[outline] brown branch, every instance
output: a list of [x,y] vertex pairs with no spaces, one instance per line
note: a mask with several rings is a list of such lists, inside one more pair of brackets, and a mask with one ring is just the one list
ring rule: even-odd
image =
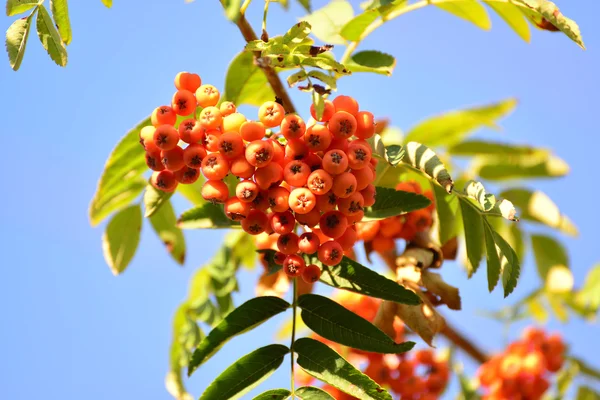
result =
[[[288,113],[296,113],[296,110],[290,98],[288,93],[281,80],[274,69],[260,60],[260,52],[255,52],[255,62],[264,72],[270,85],[273,89],[276,96],[281,99],[283,106]],[[247,43],[259,39],[253,29],[248,22],[243,14],[241,14],[236,24]]]
[[454,328],[446,321],[445,325],[441,332],[448,340],[452,342],[458,347],[462,350],[474,360],[481,364],[485,362],[490,358],[484,352],[475,345],[474,345],[472,341],[464,336]]

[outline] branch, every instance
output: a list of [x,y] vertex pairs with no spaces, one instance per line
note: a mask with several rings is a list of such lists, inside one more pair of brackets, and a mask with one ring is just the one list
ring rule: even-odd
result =
[[[264,72],[270,85],[274,91],[275,95],[282,100],[283,106],[288,113],[296,113],[296,110],[290,98],[288,93],[281,80],[274,69],[270,66],[260,62],[256,63]],[[248,22],[242,13],[236,23],[242,35],[247,42],[258,40],[257,36],[253,29]],[[255,52],[255,59],[260,58],[260,52]]]
[[441,332],[448,340],[452,342],[458,347],[462,350],[474,360],[481,364],[487,361],[490,358],[480,349],[474,345],[472,341],[464,336],[454,328],[446,321],[445,325]]

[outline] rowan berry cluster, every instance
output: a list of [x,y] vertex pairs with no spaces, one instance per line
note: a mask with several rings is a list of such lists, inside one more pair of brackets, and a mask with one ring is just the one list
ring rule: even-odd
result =
[[[355,224],[364,218],[363,207],[373,205],[375,201],[375,163],[369,144],[365,141],[375,133],[374,116],[366,111],[360,111],[357,101],[348,96],[338,96],[332,101],[326,100],[322,117],[318,118],[313,104],[310,111],[312,118],[306,123],[297,114],[287,114],[280,103],[268,101],[259,108],[257,121],[249,120],[230,102],[220,102],[220,92],[212,85],[202,84],[199,75],[182,72],[174,79],[177,89],[170,106],[159,106],[152,114],[152,126],[141,129],[140,140],[146,151],[146,162],[154,172],[150,182],[159,190],[171,192],[180,184],[194,183],[202,172],[206,179],[201,192],[205,200],[223,205],[227,217],[240,223],[244,230],[254,236],[264,232],[278,234],[276,261],[290,277],[302,276],[309,281],[319,280],[320,270],[316,265],[306,266],[301,253],[316,254],[323,264],[333,266],[340,262],[346,250],[351,249],[357,239]],[[234,190],[223,180],[230,174],[240,179]],[[296,223],[304,227],[301,235],[297,234]],[[185,117],[176,127],[178,116]]]
[[482,365],[478,371],[478,380],[486,392],[482,399],[491,400],[506,400],[510,399],[529,400],[540,399],[549,387],[549,375],[560,370],[564,361],[565,345],[560,335],[556,334],[547,335],[542,329],[529,328],[524,331],[521,339],[510,344],[505,352],[497,355]]
[[411,192],[423,195],[429,198],[432,202],[427,208],[416,210],[403,215],[391,217],[381,220],[360,222],[356,224],[358,239],[370,244],[373,250],[379,253],[383,253],[395,249],[395,239],[403,239],[408,242],[412,241],[417,233],[427,231],[431,226],[433,222],[433,213],[435,206],[433,198],[433,194],[431,190],[423,191],[421,187],[417,182],[410,181],[400,183],[396,186],[396,190]]

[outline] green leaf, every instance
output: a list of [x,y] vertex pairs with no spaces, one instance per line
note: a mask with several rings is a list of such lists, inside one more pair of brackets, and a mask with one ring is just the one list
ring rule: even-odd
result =
[[530,298],[525,301],[525,305],[528,311],[534,319],[536,321],[541,324],[545,324],[548,319],[548,313],[545,306],[538,295]]
[[[413,292],[405,288],[394,281],[387,278],[347,257],[344,256],[341,262],[335,266],[330,266],[322,265],[321,282],[333,287],[385,300],[393,301],[404,304],[417,305],[421,303],[420,298]],[[321,263],[315,257],[311,261],[318,265]]]
[[400,191],[391,188],[381,187],[376,187],[376,201],[374,205],[365,211],[365,221],[383,219],[394,216],[403,214],[427,207],[432,203],[426,196],[410,192]]
[[[482,215],[468,199],[459,197],[459,201],[463,224],[467,255],[470,265],[469,276],[472,276],[477,270],[483,256],[484,242],[484,221]],[[486,246],[488,242],[487,239],[487,231],[486,234]],[[488,270],[489,268],[489,258],[488,260]],[[494,287],[492,285],[490,291]]]
[[488,289],[491,293],[495,287],[500,279],[501,267],[500,259],[498,255],[498,250],[495,241],[494,232],[492,228],[488,223],[484,223],[483,227],[484,231],[484,235],[486,248],[487,268]]
[[144,217],[146,218],[150,217],[158,211],[163,204],[169,201],[173,194],[173,192],[166,192],[159,190],[155,189],[152,185],[148,184],[145,189],[143,198],[143,202],[145,207],[145,212]]
[[299,297],[298,304],[302,311],[301,316],[305,324],[316,333],[325,338],[340,344],[365,351],[370,352],[389,354],[399,354],[409,351],[414,346],[414,342],[395,343],[390,337],[370,322],[326,297],[313,294],[306,294]]
[[191,203],[194,205],[201,205],[206,203],[201,194],[201,189],[204,182],[204,178],[201,173],[198,180],[192,184],[178,185],[176,191],[184,197]]
[[452,179],[445,166],[436,154],[431,149],[424,145],[416,142],[408,142],[405,146],[405,153],[403,159],[403,161],[423,172],[431,178],[436,180],[448,193],[451,193],[454,185]]
[[298,0],[299,4],[308,12],[311,12],[311,4],[310,0]]
[[430,182],[435,200],[435,209],[437,214],[439,243],[443,245],[450,239],[456,236],[457,231],[457,227],[458,197],[449,194],[437,184]]
[[314,106],[315,111],[315,115],[318,121],[319,120],[323,117],[325,102],[323,96],[317,92],[313,90],[312,93],[312,102]]
[[560,242],[550,236],[539,234],[533,234],[531,237],[531,243],[536,262],[538,273],[541,279],[545,282],[551,269],[554,268],[568,268],[569,264],[568,256],[564,247]]
[[302,400],[335,400],[330,394],[323,390],[319,388],[311,386],[304,386],[296,389],[295,393],[296,397]]
[[225,14],[228,19],[235,22],[239,19],[240,15],[240,11],[242,0],[221,0],[221,2],[225,11]]
[[580,372],[585,375],[589,377],[593,378],[597,380],[600,380],[600,370],[597,369],[589,365],[588,363],[581,359],[576,357],[569,357],[569,361],[577,366]]
[[263,71],[254,62],[254,55],[250,52],[240,52],[229,65],[226,77],[224,98],[229,101],[233,102],[237,105],[245,104],[259,106],[265,102],[274,99],[275,95]]
[[345,0],[333,0],[324,7],[302,18],[302,20],[308,22],[312,27],[312,32],[317,38],[326,43],[333,44],[345,44],[345,40],[340,34],[341,30],[347,22],[353,18],[354,14],[353,9],[351,4]]
[[406,141],[412,141],[421,142],[433,147],[438,146],[453,146],[460,142],[476,130],[484,126],[496,128],[496,121],[501,118],[509,114],[515,107],[517,103],[516,99],[511,98],[500,102],[478,107],[461,110],[447,112],[421,122],[411,129],[407,134]]
[[31,21],[35,12],[35,9],[33,13],[26,18],[19,19],[13,22],[6,32],[6,47],[11,68],[16,71],[20,68],[24,55],[31,24]]
[[38,13],[36,23],[38,36],[43,46],[56,64],[64,67],[67,63],[67,54],[65,46],[60,37],[60,36],[53,23],[50,15],[43,4],[38,9]]
[[291,393],[289,390],[285,389],[272,389],[265,392],[264,392],[253,398],[253,400],[287,400]]
[[333,57],[326,53],[323,53],[319,55],[314,57],[306,57],[301,60],[301,65],[306,66],[318,68],[325,70],[330,71],[341,74],[350,74],[350,72],[346,69],[344,65],[336,61]]
[[475,0],[432,0],[432,4],[456,16],[472,23],[476,26],[487,31],[491,28],[491,22],[488,14],[485,8]]
[[282,363],[285,355],[290,351],[288,347],[277,344],[273,344],[258,349],[242,357],[229,367],[212,382],[201,396],[199,400],[211,400],[236,399],[241,397],[273,373]]
[[224,318],[208,335],[205,339],[200,342],[191,359],[188,369],[188,375],[190,375],[202,364],[209,359],[228,341],[232,338],[236,336],[252,329],[274,316],[288,309],[291,305],[280,298],[272,296],[263,296],[254,298],[244,303],[235,309]]
[[308,79],[308,75],[305,70],[301,70],[297,72],[289,76],[288,75],[287,81],[289,88],[293,87],[298,83],[302,82]]
[[176,225],[176,215],[171,203],[167,198],[162,206],[149,217],[151,225],[171,255],[177,263],[183,265],[185,261],[186,251],[186,245],[184,236],[181,230]]
[[520,273],[520,264],[517,256],[515,252],[505,239],[496,232],[494,230],[493,234],[502,269],[502,280],[504,291],[504,297],[506,297],[515,289]]
[[576,400],[600,400],[600,393],[597,392],[591,388],[587,386],[581,385],[583,386],[579,386],[576,397]]
[[111,0],[101,0],[104,5],[108,8],[111,8],[112,6],[113,1]]
[[114,275],[118,275],[124,271],[133,257],[137,249],[139,242],[142,223],[142,215],[140,206],[136,204],[123,209],[113,216],[107,226],[102,239],[102,244],[104,257]]
[[457,156],[495,155],[522,156],[529,156],[543,154],[547,154],[548,150],[522,145],[516,145],[505,143],[493,142],[478,140],[468,140],[460,142],[449,148],[447,152]]
[[294,350],[298,355],[297,362],[300,367],[310,375],[342,391],[362,400],[393,400],[388,392],[366,375],[361,372],[343,358],[336,352],[325,344],[313,339],[307,338],[300,338],[294,344]]
[[147,185],[147,181],[140,177],[147,168],[144,156],[145,152],[139,142],[139,132],[145,126],[150,124],[150,118],[148,117],[127,133],[116,146],[110,155],[106,163],[95,194],[90,204],[89,213],[91,225],[95,226],[110,214],[129,204]]
[[380,17],[380,13],[378,9],[370,9],[355,17],[346,23],[340,31],[340,35],[345,39],[349,41],[360,41],[367,27],[376,20]]
[[50,0],[50,6],[53,17],[57,28],[61,38],[63,42],[68,46],[71,42],[72,38],[72,34],[69,16],[67,0]]
[[236,227],[240,226],[239,222],[233,221],[226,217],[223,209],[223,205],[208,203],[204,204],[185,211],[179,218],[177,225],[183,229],[220,229]]
[[22,13],[31,9],[35,7],[39,2],[39,0],[7,0],[6,5],[6,16],[13,16]]
[[346,67],[352,72],[369,72],[381,74],[389,76],[391,75],[396,65],[396,59],[391,55],[379,51],[367,50],[368,51],[363,51],[353,54],[352,56],[346,64]]
[[308,74],[309,77],[317,79],[324,83],[329,87],[334,90],[337,89],[337,83],[336,78],[328,74],[318,70],[311,70]]
[[570,168],[566,162],[560,158],[554,155],[539,155],[541,156],[519,157],[488,157],[484,156],[475,158],[475,164],[472,172],[479,175],[483,179],[498,181],[517,179],[546,178],[561,177],[569,173]]
[[499,2],[496,0],[484,0],[482,1],[495,11],[513,30],[520,37],[525,41],[530,43],[531,33],[527,21],[523,14],[519,10],[519,9],[512,4],[505,2]]
[[592,310],[597,311],[600,306],[600,264],[598,264],[589,271],[586,277],[583,287],[576,293],[574,301],[579,305]]
[[305,21],[301,21],[296,24],[286,32],[283,37],[283,43],[292,46],[297,45],[303,42],[306,37],[310,34],[311,30],[311,25]]
[[508,199],[516,205],[521,211],[520,216],[524,219],[540,223],[572,236],[578,236],[578,229],[568,217],[561,213],[557,205],[544,193],[540,191],[534,191],[523,188],[515,188],[504,191],[499,195]]

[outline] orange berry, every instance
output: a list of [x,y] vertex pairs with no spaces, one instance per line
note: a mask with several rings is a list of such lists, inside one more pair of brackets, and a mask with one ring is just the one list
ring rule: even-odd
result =
[[146,152],[154,153],[160,151],[154,142],[154,133],[156,129],[154,126],[144,126],[140,131],[139,135],[140,139],[140,143]]
[[289,185],[293,186],[300,187],[305,185],[310,174],[310,169],[308,165],[303,162],[298,160],[295,160],[288,163],[287,164],[284,169],[284,179]]
[[357,223],[357,222],[361,222],[364,217],[364,211],[363,210],[351,215],[347,215],[348,223],[349,225],[353,225]]
[[332,175],[338,175],[344,172],[348,169],[348,158],[345,152],[338,150],[329,150],[323,157],[322,166],[323,164],[323,169]]
[[152,175],[150,181],[153,187],[159,190],[166,192],[173,192],[178,184],[172,171],[164,170],[162,171],[155,171]]
[[372,241],[375,237],[379,231],[380,227],[380,221],[366,221],[364,222],[360,222],[356,223],[357,234],[359,239],[368,242]]
[[299,160],[305,158],[309,153],[309,148],[307,144],[301,139],[289,139],[285,148],[285,158],[288,160]]
[[239,134],[234,132],[227,132],[222,134],[219,138],[218,145],[219,150],[222,155],[228,159],[232,159],[238,157],[244,153],[244,145],[243,140]]
[[354,135],[356,131],[357,127],[357,123],[355,117],[351,114],[347,112],[343,111],[337,111],[328,122],[328,126],[329,130],[334,137],[341,139],[347,139]]
[[320,211],[325,212],[335,210],[336,206],[338,202],[338,197],[332,192],[330,191],[324,195],[316,196],[317,207]]
[[252,165],[259,168],[263,167],[269,164],[273,158],[274,154],[274,150],[273,145],[271,141],[265,141],[257,140],[248,144],[247,148],[246,146],[245,156],[248,162]]
[[313,153],[309,153],[301,160],[308,165],[311,171],[314,171],[321,168],[322,163],[322,159],[318,155]]
[[315,171],[310,174],[307,180],[307,186],[310,191],[316,195],[324,195],[330,191],[333,185],[334,181],[330,174],[323,170],[324,169],[320,169]]
[[204,136],[203,143],[207,151],[213,152],[217,152],[218,150],[218,142],[219,138],[222,134],[220,130],[215,129],[211,129],[206,131]]
[[259,120],[263,123],[265,127],[269,127],[270,128],[278,126],[281,124],[285,116],[285,111],[282,105],[273,101],[267,101],[260,106],[258,113]]
[[204,129],[200,123],[200,122],[192,118],[182,121],[179,125],[178,130],[180,139],[185,142],[189,144],[197,143],[202,141],[204,137]]
[[200,112],[199,120],[201,125],[206,129],[217,129],[222,125],[223,119],[222,115],[217,107],[209,106],[205,108]]
[[241,222],[242,229],[246,232],[252,235],[257,235],[265,231],[268,225],[268,218],[264,211],[253,209],[248,214]]
[[302,253],[309,254],[313,254],[317,252],[320,245],[320,240],[318,236],[313,232],[305,232],[300,236],[298,245],[299,249]]
[[163,165],[164,165],[166,169],[174,172],[179,170],[185,166],[184,157],[184,151],[181,147],[177,146],[170,150],[166,150],[161,151],[161,161]]
[[230,163],[230,169],[232,174],[239,178],[248,179],[252,177],[256,169],[256,168],[249,163],[243,155],[233,159]]
[[380,233],[383,237],[390,238],[394,238],[399,237],[403,227],[403,223],[401,219],[397,217],[387,218],[380,221]]
[[332,139],[332,134],[326,126],[317,124],[310,127],[306,130],[304,137],[304,141],[309,150],[313,152],[323,151],[327,150],[331,143]]
[[406,224],[413,224],[416,228],[417,232],[422,232],[427,230],[431,226],[433,222],[431,214],[428,210],[424,209],[413,211],[406,215]]
[[270,221],[271,226],[274,232],[281,235],[286,234],[292,232],[295,226],[296,221],[293,214],[289,210],[284,212],[276,212],[271,216]]
[[201,83],[201,79],[199,75],[193,73],[185,72],[179,72],[175,78],[175,85],[178,90],[187,90],[193,93],[200,87]]
[[251,206],[254,209],[265,211],[269,208],[269,204],[268,200],[267,193],[266,191],[259,191],[254,200],[252,201]]
[[373,239],[372,243],[372,247],[374,251],[379,253],[383,253],[394,250],[395,248],[395,244],[394,239],[390,238],[387,238],[380,235],[378,235]]
[[357,129],[355,133],[355,136],[361,139],[367,139],[373,136],[375,132],[375,123],[373,114],[369,112],[365,111],[360,111],[356,116],[357,125]]
[[202,161],[201,169],[205,177],[209,180],[219,180],[224,179],[227,175],[229,171],[229,166],[227,160],[219,153],[211,153],[206,156]]
[[525,356],[523,359],[523,364],[522,368],[525,373],[536,376],[538,375],[542,375],[546,369],[546,362],[543,353],[537,351],[533,351]]
[[351,250],[356,242],[357,242],[358,238],[356,231],[352,226],[348,226],[342,235],[335,240],[340,244],[340,245],[344,251]]
[[246,118],[243,114],[235,112],[227,116],[222,119],[221,130],[224,132],[234,132],[239,133],[241,126],[246,122]]
[[277,212],[283,212],[289,209],[288,201],[289,203],[289,190],[280,186],[269,189],[267,194],[270,207],[272,211]]
[[177,115],[186,116],[192,115],[196,110],[197,103],[193,93],[187,90],[179,90],[173,95],[171,107]]
[[344,138],[339,138],[333,137],[333,138],[329,147],[327,150],[340,150],[344,152],[348,150],[349,143],[348,139]]
[[344,111],[353,115],[354,116],[358,115],[359,110],[359,106],[356,100],[350,96],[340,95],[333,100],[333,104],[335,107],[336,112]]
[[170,150],[176,147],[179,141],[179,135],[177,131],[173,126],[169,125],[161,125],[155,129],[153,137],[153,141],[157,148],[161,150]]
[[184,162],[188,167],[197,169],[201,167],[202,160],[206,157],[207,153],[205,149],[202,145],[198,144],[191,144],[185,148],[183,152],[183,156]]
[[553,373],[558,372],[561,368],[564,362],[564,358],[562,354],[553,354],[546,360],[547,364],[547,370]]
[[225,117],[232,114],[236,112],[237,108],[233,102],[227,101],[225,101],[220,104],[219,109],[223,117]]
[[200,170],[196,168],[192,168],[185,166],[174,173],[176,179],[179,183],[186,184],[191,184],[197,181],[200,175]]
[[310,227],[312,228],[318,224],[320,220],[321,214],[317,207],[316,207],[312,209],[312,210],[305,214],[296,214],[296,219],[299,224]]
[[404,182],[401,182],[396,185],[395,189],[398,191],[403,191],[415,193],[420,194],[422,194],[422,191],[420,185],[414,181],[408,181]]
[[204,84],[206,85],[202,85],[197,89],[195,94],[198,105],[202,107],[216,106],[220,98],[220,94],[217,88],[212,85]]
[[299,138],[303,136],[306,130],[306,126],[304,122],[298,115],[294,114],[289,114],[283,118],[280,127],[280,132],[287,140],[292,139]]
[[153,126],[157,127],[163,125],[169,125],[173,126],[176,123],[177,115],[170,106],[161,106],[156,108],[153,112],[151,116],[151,122]]
[[499,374],[502,378],[507,379],[513,379],[517,378],[520,373],[522,369],[522,362],[521,357],[515,355],[509,354],[504,357],[500,363],[499,370]]
[[201,190],[201,194],[204,199],[213,203],[225,203],[229,198],[229,190],[227,186],[223,181],[219,180],[207,180],[204,184]]
[[239,198],[235,197],[231,197],[225,202],[224,209],[225,214],[230,220],[238,221],[246,218],[251,210],[249,202],[242,202]]
[[311,103],[310,110],[311,117],[320,122],[327,122],[332,117],[335,112],[335,108],[334,104],[330,101],[329,100],[325,100],[324,109],[323,115],[321,119],[318,119],[316,115],[316,110],[314,104],[312,104]]
[[358,170],[362,169],[370,165],[370,161],[372,154],[371,150],[369,146],[361,143],[353,142],[349,144],[347,153],[349,165],[351,169]]
[[355,215],[362,211],[364,207],[364,198],[360,192],[354,192],[349,196],[345,198],[340,198],[337,201],[338,208],[341,212],[347,216],[351,215]]
[[284,262],[286,257],[287,257],[286,255],[280,252],[276,252],[274,256],[274,260],[275,264],[279,265],[283,265]]
[[156,171],[161,171],[165,169],[164,166],[161,161],[161,156],[160,151],[155,151],[157,152],[146,152],[145,155],[145,160],[147,165],[151,170]]
[[250,142],[260,140],[265,136],[266,130],[264,126],[261,122],[251,121],[247,121],[240,125],[239,131],[242,137],[245,141]]
[[280,184],[283,178],[283,168],[279,164],[273,163],[269,164],[256,170],[254,175],[254,179],[257,184],[261,189],[266,190],[271,188]]
[[288,255],[284,261],[283,266],[283,270],[287,276],[292,277],[296,277],[301,275],[303,271],[306,266],[305,262],[303,258],[299,256],[294,254],[295,255]]
[[370,207],[374,205],[375,203],[376,189],[374,185],[370,184],[367,187],[359,192],[363,195],[364,202],[364,206],[366,207]]
[[257,185],[252,181],[246,180],[238,183],[236,187],[236,197],[244,202],[251,203],[257,196],[260,190]]
[[352,169],[350,172],[354,175],[357,181],[357,185],[356,190],[360,191],[366,188],[370,183],[374,181],[375,176],[371,168],[368,167],[357,170]]
[[413,353],[415,360],[419,363],[426,365],[433,365],[434,361],[434,356],[433,352],[429,349],[421,349],[419,350],[418,350]]
[[324,264],[330,266],[334,266],[340,263],[343,257],[343,250],[341,246],[338,242],[334,241],[328,241],[321,244],[318,251],[318,259]]
[[[354,175],[349,172],[345,172],[335,177],[332,188],[333,193],[340,198],[346,198],[350,196],[355,193],[357,184]],[[364,204],[364,198],[363,201]]]
[[307,188],[296,188],[291,191],[289,199],[289,205],[291,209],[295,212],[299,214],[306,214],[312,210],[315,207],[316,201],[315,195]]
[[[447,383],[447,381],[444,376],[438,373],[431,373],[425,380],[425,386],[427,391],[431,392],[432,395],[441,393]],[[437,397],[433,395],[433,399],[437,399]],[[423,399],[423,397],[420,398]]]
[[317,265],[313,264],[312,264],[305,267],[302,273],[302,279],[307,283],[313,283],[317,282],[320,278],[321,274],[321,270]]
[[298,252],[298,243],[299,239],[297,235],[292,232],[280,235],[277,241],[277,246],[279,251],[287,255],[294,254]]
[[348,226],[347,219],[345,215],[338,211],[328,211],[321,216],[319,225],[322,233],[329,237],[334,239],[338,238],[343,235],[346,230]]

